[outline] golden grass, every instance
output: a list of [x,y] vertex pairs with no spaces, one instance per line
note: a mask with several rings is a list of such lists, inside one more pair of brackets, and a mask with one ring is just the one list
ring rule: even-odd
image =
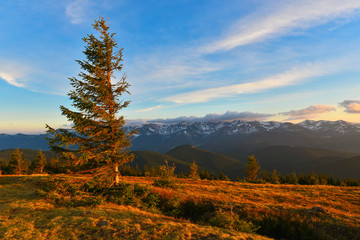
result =
[[[182,179],[178,180],[179,189],[175,190],[158,188],[154,190],[165,194],[179,197],[183,199],[209,200],[224,209],[233,210],[246,219],[262,227],[257,232],[278,238],[288,237],[292,240],[298,230],[308,238],[312,239],[312,233],[321,239],[360,239],[360,187],[346,187],[317,185],[313,186],[291,185],[256,184],[235,182]],[[124,181],[133,183],[150,184],[154,179],[135,177],[124,177]],[[318,212],[316,209],[324,210],[326,212]],[[288,231],[283,229],[293,228]]]
[[[41,176],[29,177],[6,177],[2,176],[0,179],[0,239],[270,239],[256,234],[249,234],[207,226],[196,225],[188,221],[151,213],[140,210],[136,208],[108,203],[95,207],[61,208],[57,208],[44,199],[37,196],[35,192],[38,188]],[[141,181],[143,184],[151,183],[151,180],[140,178],[125,178],[124,180],[131,182]],[[187,188],[196,182],[184,181],[184,188],[181,194],[187,194]],[[207,190],[202,190],[204,195]]]
[[[231,206],[239,206],[251,208],[255,208],[260,212],[272,210],[287,211],[308,211],[313,207],[317,206],[326,210],[328,215],[342,222],[356,227],[360,227],[360,187],[345,187],[321,185],[306,186],[302,185],[287,185],[242,183],[238,182],[180,179],[178,182],[180,188],[176,190],[168,189],[157,189],[157,191],[166,192],[185,198],[209,199],[219,203]],[[151,184],[154,179],[139,177],[123,177],[124,181],[134,183]]]

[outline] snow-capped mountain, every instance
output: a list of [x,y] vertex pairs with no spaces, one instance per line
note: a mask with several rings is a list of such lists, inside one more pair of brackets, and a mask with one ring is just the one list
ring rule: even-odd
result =
[[[346,151],[360,153],[360,124],[354,124],[343,121],[315,121],[307,120],[297,124],[286,122],[279,122],[271,121],[265,122],[234,120],[236,121],[208,122],[183,122],[167,124],[161,123],[148,123],[128,126],[124,127],[127,131],[138,130],[133,136],[132,146],[131,150],[149,150],[161,152],[166,152],[175,147],[180,145],[189,144],[197,146],[213,151],[226,152],[230,150],[234,152],[244,149],[251,150],[266,146],[280,145],[306,147]],[[48,150],[47,140],[44,138],[48,135],[32,135],[18,134],[14,135],[4,134],[0,134],[0,150],[15,148],[26,148]]]
[[318,121],[306,120],[298,124],[300,126],[314,132],[323,133],[342,134],[360,133],[360,124],[354,124],[346,122],[341,120],[337,121]]
[[253,149],[258,145],[264,146],[273,145],[283,145],[324,148],[329,149],[336,149],[345,151],[360,152],[360,124],[355,124],[342,121],[315,121],[307,120],[297,124],[286,122],[278,122],[272,121],[266,122],[234,120],[236,121],[210,122],[184,122],[168,124],[160,123],[143,124],[136,126],[127,127],[128,130],[137,130],[133,140],[133,150],[153,150],[161,152],[167,151],[174,147],[184,144],[190,144],[203,147],[211,150],[215,149],[224,151],[228,148],[236,149],[241,148],[245,145],[252,145]]
[[156,135],[164,136],[181,135],[201,136],[206,137],[212,135],[247,135],[256,133],[277,131],[290,132],[310,132],[318,134],[326,134],[331,136],[336,135],[342,135],[347,134],[360,133],[360,124],[354,124],[339,120],[340,121],[320,121],[306,120],[297,124],[286,122],[278,122],[272,121],[266,122],[234,120],[236,121],[222,122],[184,122],[169,124],[157,124],[153,123],[147,124],[143,124],[136,126],[128,127],[129,131],[135,129],[139,132],[134,137]]

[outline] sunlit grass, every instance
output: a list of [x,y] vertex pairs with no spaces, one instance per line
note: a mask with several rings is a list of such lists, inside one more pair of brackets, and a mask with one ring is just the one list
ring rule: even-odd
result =
[[[124,206],[111,203],[107,203],[94,207],[79,207],[75,208],[55,207],[51,202],[36,194],[41,177],[0,177],[0,239],[265,239],[265,237],[240,232],[232,230],[194,224],[187,220],[175,218],[148,212],[129,206]],[[131,182],[144,180],[143,184],[152,184],[151,180],[131,178],[125,178]],[[181,191],[186,194],[186,189]],[[82,177],[84,181],[87,178]]]
[[[335,235],[342,239],[349,239],[348,236],[356,236],[360,238],[360,187],[343,187],[318,185],[314,186],[290,185],[257,184],[221,181],[194,180],[188,179],[182,179],[178,181],[181,188],[177,190],[165,189],[157,189],[154,191],[164,192],[164,191],[183,198],[201,199],[210,200],[221,206],[225,209],[234,209],[242,216],[253,222],[260,224],[267,224],[267,219],[263,216],[268,216],[277,224],[278,219],[285,219],[284,221],[290,221],[289,225],[297,223],[307,225],[314,231],[321,231],[323,236],[327,239],[331,239]],[[125,177],[126,181],[150,184],[152,180],[147,178],[131,177]],[[325,212],[319,213],[312,207],[317,207]],[[264,233],[267,231],[265,225],[259,232]]]

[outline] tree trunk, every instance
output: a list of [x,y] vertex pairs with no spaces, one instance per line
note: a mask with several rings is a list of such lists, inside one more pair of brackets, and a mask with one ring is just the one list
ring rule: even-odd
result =
[[115,185],[118,185],[119,183],[119,174],[118,165],[116,165],[115,168],[115,174],[116,172],[115,181]]

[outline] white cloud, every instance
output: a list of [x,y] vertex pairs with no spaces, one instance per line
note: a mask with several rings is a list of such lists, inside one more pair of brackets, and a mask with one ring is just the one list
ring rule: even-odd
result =
[[360,100],[346,100],[344,101],[339,104],[340,106],[345,108],[345,112],[350,113],[360,113]]
[[87,14],[90,3],[90,0],[74,0],[67,4],[65,14],[66,12],[66,16],[70,18],[70,22],[74,24],[78,24],[84,22],[85,18]]
[[8,83],[14,86],[19,87],[25,87],[26,85],[26,80],[25,76],[29,73],[29,68],[19,63],[15,62],[3,61],[1,59],[0,64],[0,79],[4,80]]
[[223,70],[224,64],[217,62],[216,64],[209,61],[205,60],[200,56],[196,56],[192,54],[190,49],[186,49],[180,52],[175,49],[169,49],[165,47],[161,52],[157,51],[135,58],[132,63],[129,64],[128,77],[133,80],[132,87],[141,92],[148,92],[152,90],[158,91],[162,91],[165,89],[181,89],[188,88],[195,85],[200,85],[204,83],[202,80],[204,75],[213,72]]
[[148,120],[145,122],[150,123],[167,123],[188,122],[204,122],[221,121],[242,120],[264,120],[268,118],[274,116],[271,114],[266,114],[249,112],[245,112],[227,111],[226,113],[220,114],[213,113],[205,115],[204,117],[188,116],[183,116],[175,118],[160,119]]
[[5,72],[0,72],[0,78],[3,79],[10,84],[17,87],[24,87],[24,83],[18,82],[15,78],[13,74]]
[[263,8],[253,14],[238,21],[228,32],[225,36],[211,44],[203,47],[201,52],[206,53],[212,53],[220,51],[228,51],[236,47],[262,41],[290,33],[297,29],[305,29],[326,23],[337,18],[343,18],[355,15],[360,8],[360,0],[348,0],[344,1],[332,0],[299,0],[295,1],[291,0],[275,1],[269,4],[264,4]]
[[149,78],[155,79],[159,79],[159,78],[163,79],[176,77],[177,78],[191,76],[199,75],[219,70],[221,69],[219,67],[211,66],[209,65],[214,65],[208,62],[206,63],[199,63],[202,61],[199,59],[197,59],[198,61],[196,65],[198,66],[183,64],[185,63],[170,64],[163,66],[159,66],[154,72],[149,75]]
[[135,112],[147,112],[152,111],[156,109],[162,108],[162,106],[160,105],[158,105],[154,107],[150,107],[145,109],[138,110]]
[[285,120],[305,119],[322,113],[328,113],[326,112],[336,111],[336,108],[332,106],[322,105],[314,105],[307,108],[298,110],[292,110],[288,112],[283,112],[279,114],[287,116],[289,116],[289,118]]
[[299,68],[293,68],[292,70],[256,81],[238,84],[215,88],[211,88],[185,93],[179,94],[164,98],[163,100],[178,103],[192,103],[207,102],[216,98],[222,98],[240,94],[258,93],[270,89],[282,87],[296,84],[300,81],[310,77],[318,76],[324,74],[326,70],[325,64],[313,64],[305,67]]

